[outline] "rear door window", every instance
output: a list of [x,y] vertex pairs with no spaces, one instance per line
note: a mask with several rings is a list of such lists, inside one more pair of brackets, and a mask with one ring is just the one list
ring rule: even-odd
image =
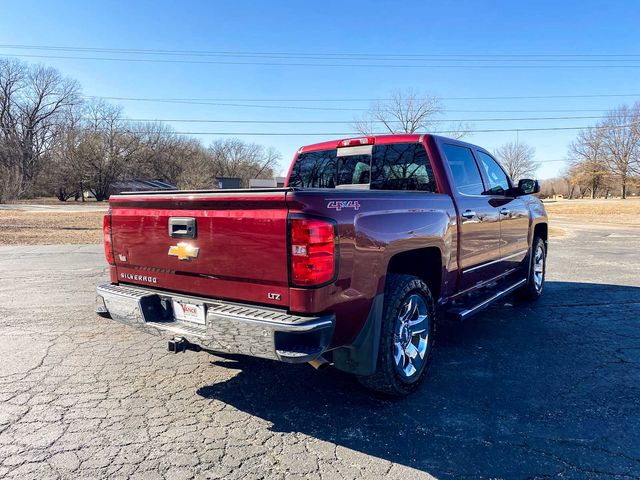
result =
[[443,149],[451,170],[453,178],[457,191],[462,194],[469,195],[482,195],[485,189],[483,184],[481,175],[473,155],[471,149],[461,146],[448,144],[444,144]]

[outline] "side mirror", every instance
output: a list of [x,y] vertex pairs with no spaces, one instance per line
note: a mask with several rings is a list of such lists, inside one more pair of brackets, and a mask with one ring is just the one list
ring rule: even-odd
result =
[[518,188],[523,195],[535,194],[540,192],[540,186],[538,180],[528,179],[520,179],[518,183]]

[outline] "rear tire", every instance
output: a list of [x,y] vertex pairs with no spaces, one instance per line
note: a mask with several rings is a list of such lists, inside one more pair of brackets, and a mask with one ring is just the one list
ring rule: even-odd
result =
[[379,349],[378,354],[376,371],[373,375],[357,377],[361,384],[371,390],[393,396],[404,396],[414,391],[423,380],[428,370],[434,340],[435,324],[435,308],[431,293],[427,285],[417,277],[403,274],[387,274]]
[[517,292],[517,297],[525,301],[535,301],[543,294],[546,271],[546,248],[544,240],[539,237],[534,237],[530,254],[529,268],[527,278],[527,284]]

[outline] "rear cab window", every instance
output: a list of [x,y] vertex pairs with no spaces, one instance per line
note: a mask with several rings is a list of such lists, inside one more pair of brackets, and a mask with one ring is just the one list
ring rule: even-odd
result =
[[307,152],[301,153],[297,158],[290,175],[288,186],[308,188],[356,188],[382,190],[406,190],[432,192],[438,192],[433,170],[425,148],[421,143],[396,143],[390,144],[360,146]]

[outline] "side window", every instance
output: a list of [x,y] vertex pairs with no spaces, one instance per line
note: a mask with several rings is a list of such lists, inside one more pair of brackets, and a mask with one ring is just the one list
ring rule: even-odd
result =
[[486,174],[489,181],[489,190],[485,192],[486,194],[503,195],[509,188],[509,182],[508,177],[496,161],[490,156],[485,153],[478,151],[478,156],[481,164]]
[[432,168],[426,151],[423,145],[419,143],[400,143],[394,144],[378,145],[374,147],[371,170],[370,188],[385,190],[412,190],[432,192],[437,192],[437,186]]
[[456,145],[444,144],[443,148],[452,172],[455,185],[459,193],[469,195],[481,195],[485,190],[480,173],[472,152],[469,148]]

